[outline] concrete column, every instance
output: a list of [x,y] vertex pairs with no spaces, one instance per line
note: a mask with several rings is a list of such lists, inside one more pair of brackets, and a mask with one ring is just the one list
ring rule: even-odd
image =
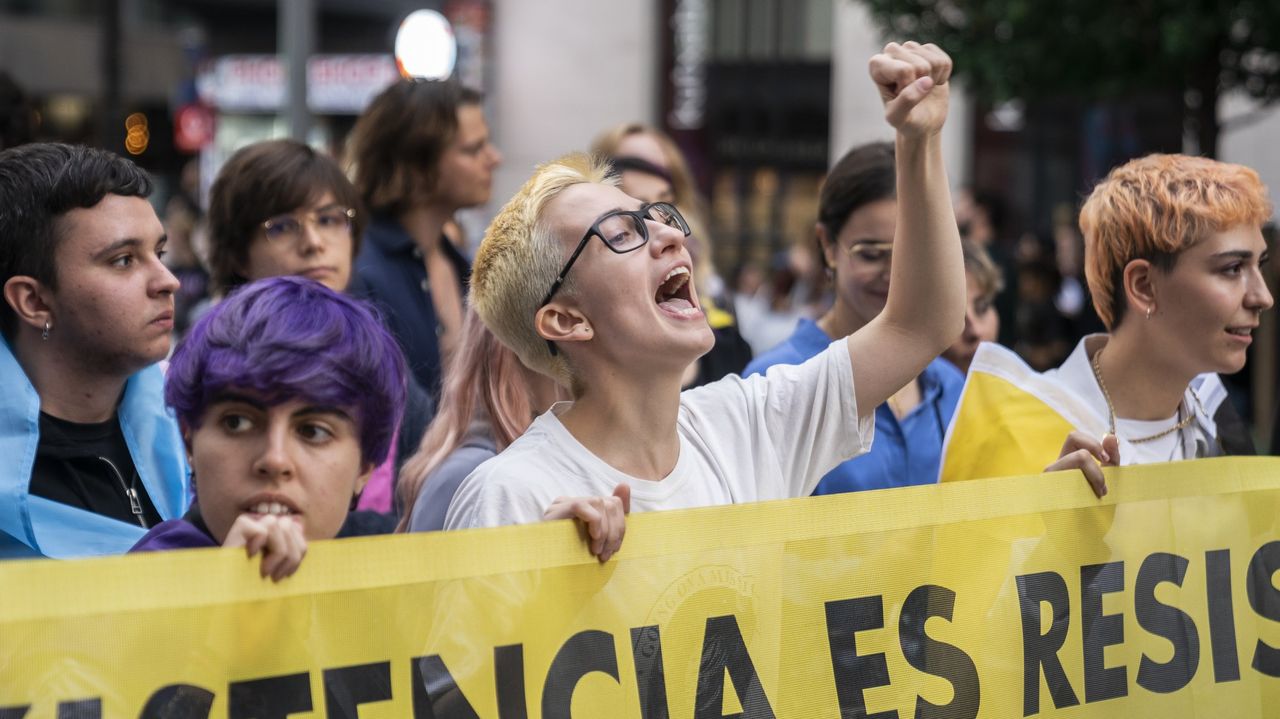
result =
[[586,150],[594,137],[609,126],[630,121],[653,123],[658,119],[659,7],[657,0],[638,0],[631,2],[599,2],[595,0],[495,0],[493,6],[494,85],[490,95],[493,135],[506,160],[496,174],[491,211],[495,211],[519,188],[536,165],[573,150]]

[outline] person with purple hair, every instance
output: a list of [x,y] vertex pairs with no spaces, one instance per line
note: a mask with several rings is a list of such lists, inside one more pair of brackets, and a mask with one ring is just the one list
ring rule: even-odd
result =
[[401,351],[374,312],[364,303],[301,277],[277,277],[249,284],[234,292],[199,321],[173,355],[166,381],[165,400],[176,415],[190,459],[195,502],[183,518],[162,523],[146,534],[131,551],[146,551],[219,546],[245,547],[249,557],[262,554],[261,574],[278,580],[295,572],[309,542],[353,533],[343,527],[351,507],[373,469],[386,458],[405,395],[406,369]]

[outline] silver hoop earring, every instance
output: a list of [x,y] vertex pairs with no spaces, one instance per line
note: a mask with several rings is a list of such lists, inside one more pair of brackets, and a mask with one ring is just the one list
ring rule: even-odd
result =
[[42,340],[46,341],[50,338],[51,324],[48,320],[46,320],[43,327],[42,336]]
[[1152,316],[1153,310],[1153,306],[1149,305],[1146,310],[1146,319],[1150,320]]

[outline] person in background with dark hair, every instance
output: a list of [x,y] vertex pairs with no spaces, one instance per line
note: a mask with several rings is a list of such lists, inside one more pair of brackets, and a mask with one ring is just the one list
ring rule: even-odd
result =
[[101,150],[39,142],[0,152],[0,273],[4,302],[0,304],[0,455],[9,458],[0,470],[0,558],[40,556],[63,558],[124,553],[154,524],[180,516],[186,510],[186,459],[177,425],[165,411],[162,398],[163,375],[156,363],[169,353],[177,281],[162,262],[166,243],[165,231],[147,199],[153,183],[134,163]]
[[[274,140],[252,144],[236,152],[220,171],[211,189],[208,222],[213,280],[219,292],[226,293],[249,281],[285,275],[311,278],[336,291],[347,291],[366,218],[358,193],[335,162],[305,144],[291,140]],[[396,416],[397,438],[390,458],[376,469],[359,501],[359,509],[386,514],[393,513],[394,479],[400,465],[415,452],[436,407],[431,397],[414,381],[408,383],[404,417]],[[394,523],[386,523],[384,529],[390,532]]]
[[200,320],[174,354],[167,377],[165,400],[176,414],[191,461],[196,501],[184,517],[159,524],[137,543],[133,552],[220,546],[245,548],[250,557],[261,553],[260,573],[276,581],[295,572],[310,541],[352,535],[347,512],[374,468],[387,457],[404,395],[405,372],[402,352],[366,304],[299,277],[278,277],[257,282],[237,290]]
[[[764,374],[771,366],[801,364],[825,350],[835,338],[853,335],[883,312],[889,293],[891,263],[898,223],[897,181],[894,144],[882,142],[862,145],[851,149],[833,166],[821,190],[815,234],[821,255],[834,279],[835,299],[833,307],[816,321],[801,319],[790,339],[752,360],[744,374]],[[844,462],[825,475],[815,490],[816,495],[931,483],[937,479],[942,442],[963,385],[963,375],[948,361],[935,357],[922,372],[875,409],[876,441],[867,454]]]
[[354,169],[354,184],[373,217],[358,257],[351,292],[374,301],[383,311],[387,325],[405,349],[412,375],[433,398],[438,395],[442,370],[458,340],[462,322],[465,291],[470,271],[469,262],[444,234],[444,228],[458,210],[485,204],[491,196],[493,171],[502,157],[490,140],[479,93],[451,82],[404,81],[394,84],[378,95],[357,121],[348,140],[347,156]]
[[22,87],[8,74],[0,70],[0,151],[33,141],[36,118],[34,110]]

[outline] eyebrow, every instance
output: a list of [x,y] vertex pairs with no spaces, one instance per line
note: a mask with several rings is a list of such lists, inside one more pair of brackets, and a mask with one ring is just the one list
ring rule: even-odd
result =
[[[144,245],[144,240],[135,237],[131,237],[118,240],[110,244],[105,248],[94,254],[95,259],[105,259],[122,249],[129,248],[138,248]],[[156,245],[167,244],[167,234],[162,234],[156,240]]]
[[296,417],[299,416],[316,415],[320,414],[329,415],[333,415],[354,424],[354,420],[350,413],[341,408],[325,405],[307,405],[292,414]]
[[[1249,250],[1229,250],[1211,255],[1211,259],[1215,260],[1228,259],[1233,259],[1250,260],[1255,254]],[[1266,255],[1266,249],[1262,254]]]
[[[261,399],[250,395],[239,393],[227,393],[221,395],[209,405],[228,403],[238,403],[245,404],[259,411],[266,411],[271,404]],[[294,412],[293,416],[299,416],[323,414],[333,415],[354,423],[354,420],[349,412],[341,408],[327,405],[307,405]]]

